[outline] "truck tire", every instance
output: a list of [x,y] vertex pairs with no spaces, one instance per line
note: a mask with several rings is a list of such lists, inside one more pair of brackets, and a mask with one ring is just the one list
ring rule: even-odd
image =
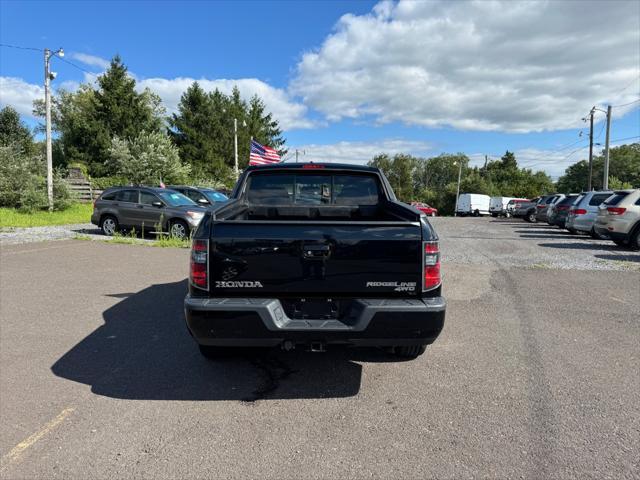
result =
[[525,215],[525,220],[530,223],[536,223],[537,221],[536,215],[533,211],[532,213],[527,213],[526,217]]
[[398,346],[394,347],[394,352],[396,356],[409,359],[414,359],[418,357],[423,354],[426,350],[427,345],[417,345],[415,346]]
[[474,218],[475,217],[479,217],[480,215],[480,214],[479,210],[475,210],[473,213]]

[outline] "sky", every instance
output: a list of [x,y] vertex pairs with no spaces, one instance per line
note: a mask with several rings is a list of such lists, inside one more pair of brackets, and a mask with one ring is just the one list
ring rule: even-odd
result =
[[[64,61],[54,57],[51,68],[58,74],[53,87],[73,90],[82,82],[93,82],[116,53],[120,55],[141,88],[150,88],[161,96],[169,113],[174,111],[184,90],[196,79],[205,88],[229,92],[236,84],[245,98],[258,93],[283,127],[289,150],[300,149],[303,160],[365,162],[378,153],[407,153],[420,156],[465,152],[476,166],[501,156],[507,150],[514,151],[521,166],[547,171],[555,180],[570,164],[587,157],[589,125],[583,119],[594,105],[601,110],[613,104],[611,134],[612,146],[640,140],[640,1],[473,1],[233,1],[45,2],[0,0],[0,44],[22,47],[64,49]],[[0,106],[13,105],[31,127],[37,124],[31,113],[32,100],[43,97],[43,59],[40,51],[0,46]],[[594,130],[595,152],[604,147],[605,114],[597,109]]]

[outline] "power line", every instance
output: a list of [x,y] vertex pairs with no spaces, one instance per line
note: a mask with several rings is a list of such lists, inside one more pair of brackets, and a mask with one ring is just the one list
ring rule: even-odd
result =
[[[78,65],[64,58],[57,56],[59,60],[68,64],[79,70],[91,75],[97,77],[98,75],[81,67]],[[0,47],[4,47],[25,50],[29,50],[42,52],[44,49],[29,47],[19,46],[7,44],[0,44]]]
[[15,48],[13,49],[30,50],[37,51],[41,52],[45,50],[44,49],[32,47],[16,46],[17,45],[4,44],[0,43],[0,47]]
[[613,105],[612,108],[615,108],[627,106],[632,104],[640,102],[640,98],[635,100],[634,101],[623,104],[617,105]]
[[637,81],[640,81],[640,76],[637,77],[632,80],[632,81],[616,94],[617,95],[618,95],[626,90]]
[[85,69],[70,61],[65,59],[65,58],[58,57],[58,59],[86,73],[97,77],[98,75]]
[[640,138],[640,135],[636,135],[638,136],[634,136],[623,138],[612,140],[611,139],[611,143],[628,140],[633,139]]

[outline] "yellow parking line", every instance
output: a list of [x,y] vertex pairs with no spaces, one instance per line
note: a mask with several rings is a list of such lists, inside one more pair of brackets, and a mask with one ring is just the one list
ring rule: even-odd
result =
[[62,412],[49,422],[40,430],[18,444],[7,454],[0,460],[0,470],[2,470],[19,459],[23,452],[55,428],[69,416],[75,409],[73,408],[65,408]]

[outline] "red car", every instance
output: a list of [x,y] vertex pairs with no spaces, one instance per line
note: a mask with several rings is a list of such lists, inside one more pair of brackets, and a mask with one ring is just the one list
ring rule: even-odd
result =
[[436,216],[438,212],[437,208],[432,207],[427,204],[420,202],[412,202],[411,205],[413,206],[424,213],[428,216]]

